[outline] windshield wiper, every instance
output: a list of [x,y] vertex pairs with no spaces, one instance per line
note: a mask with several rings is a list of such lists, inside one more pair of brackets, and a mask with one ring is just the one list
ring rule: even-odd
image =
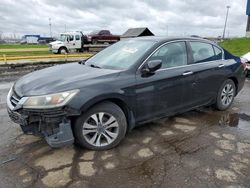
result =
[[90,67],[97,68],[102,68],[98,66],[93,64],[90,64]]

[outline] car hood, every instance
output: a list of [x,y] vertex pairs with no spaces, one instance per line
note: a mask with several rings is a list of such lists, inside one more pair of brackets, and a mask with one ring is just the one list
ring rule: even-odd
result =
[[53,42],[48,43],[51,45],[60,45],[65,44],[61,41],[57,40]]
[[114,70],[94,68],[84,65],[77,63],[68,63],[70,64],[59,65],[31,73],[19,79],[14,85],[14,90],[20,97],[27,96],[31,96],[44,95],[64,91],[83,88],[91,84],[94,84],[100,82],[105,81],[105,79],[112,79],[119,74],[120,70]]

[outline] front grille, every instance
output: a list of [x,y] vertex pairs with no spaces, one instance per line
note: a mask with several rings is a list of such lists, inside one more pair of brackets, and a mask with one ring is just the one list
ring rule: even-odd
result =
[[14,108],[15,107],[16,107],[19,102],[21,98],[22,97],[19,97],[14,91],[11,97],[10,96],[10,101]]

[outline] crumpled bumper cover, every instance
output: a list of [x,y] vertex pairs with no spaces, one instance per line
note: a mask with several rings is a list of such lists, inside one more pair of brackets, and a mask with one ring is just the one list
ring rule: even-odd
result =
[[51,147],[61,147],[65,145],[71,144],[74,142],[74,138],[71,126],[71,122],[67,115],[64,111],[60,109],[45,111],[28,111],[24,110],[14,111],[8,108],[8,114],[12,121],[20,125],[24,134],[30,134],[38,136],[43,136],[47,142]]
[[50,146],[53,147],[61,147],[65,145],[73,144],[74,142],[74,138],[73,133],[72,131],[70,122],[65,122],[67,123],[60,123],[59,126],[59,131],[57,133],[47,136],[45,136],[45,139]]

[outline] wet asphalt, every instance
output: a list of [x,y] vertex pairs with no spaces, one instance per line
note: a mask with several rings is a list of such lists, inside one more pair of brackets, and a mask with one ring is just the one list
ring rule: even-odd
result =
[[223,112],[217,111],[212,108],[202,108],[176,116],[146,124],[130,132],[119,146],[111,150],[98,152],[86,150],[73,145],[57,149],[50,148],[43,139],[23,134],[18,126],[10,121],[5,106],[7,93],[11,83],[6,80],[0,83],[0,187],[6,188],[17,187],[105,187],[109,188],[116,187],[218,187],[250,187],[250,81],[247,80],[243,89],[235,100],[233,106],[228,110]]

